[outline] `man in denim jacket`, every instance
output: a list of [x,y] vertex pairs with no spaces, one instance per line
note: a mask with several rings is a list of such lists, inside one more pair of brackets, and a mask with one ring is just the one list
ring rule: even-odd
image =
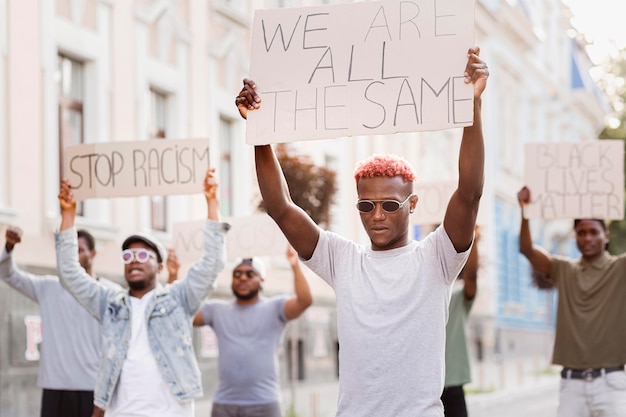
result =
[[186,278],[164,287],[157,282],[157,274],[163,267],[165,252],[157,241],[148,236],[139,234],[130,236],[123,244],[124,275],[129,289],[116,291],[95,285],[78,263],[74,222],[76,204],[68,181],[62,181],[59,196],[62,220],[60,231],[56,236],[57,260],[61,282],[84,307],[103,325],[102,357],[94,394],[95,415],[102,415],[106,408],[107,417],[143,416],[194,417],[193,399],[202,395],[201,377],[192,343],[192,318],[224,265],[224,238],[229,226],[218,222],[219,213],[216,195],[217,186],[212,170],[208,170],[205,180],[205,196],[208,207],[208,220],[204,230],[205,249],[203,258],[193,265]]

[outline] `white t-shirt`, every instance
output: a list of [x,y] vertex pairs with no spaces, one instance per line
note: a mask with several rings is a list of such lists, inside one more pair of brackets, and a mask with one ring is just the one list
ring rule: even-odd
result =
[[444,381],[445,328],[448,314],[451,286],[465,262],[469,251],[457,253],[442,226],[421,241],[414,241],[404,247],[383,251],[372,251],[369,247],[358,245],[335,234],[320,230],[320,237],[312,257],[304,263],[332,286],[336,294],[339,349],[340,383],[337,416],[346,417],[440,417],[444,415],[440,398]]
[[181,403],[169,390],[161,374],[149,344],[146,319],[146,308],[154,294],[154,290],[140,298],[130,297],[131,305],[132,332],[126,357],[122,367],[120,378],[112,398],[110,406],[106,413],[106,417],[194,417],[194,402]]

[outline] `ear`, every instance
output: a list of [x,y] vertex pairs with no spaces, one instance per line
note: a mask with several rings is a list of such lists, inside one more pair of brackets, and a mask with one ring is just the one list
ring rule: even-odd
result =
[[417,203],[419,199],[417,195],[415,195],[411,197],[410,202],[410,213],[413,213],[416,207]]
[[89,252],[91,252],[91,256],[92,258],[96,256],[97,252],[95,249],[91,251]]
[[158,266],[158,273],[159,273],[163,270],[164,266],[164,263],[159,263],[157,264]]

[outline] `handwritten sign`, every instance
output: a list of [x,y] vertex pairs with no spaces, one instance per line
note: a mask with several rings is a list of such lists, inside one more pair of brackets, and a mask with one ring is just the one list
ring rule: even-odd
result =
[[76,200],[98,197],[114,197],[148,195],[192,194],[202,192],[204,179],[209,163],[208,139],[172,139],[168,140],[149,140],[129,142],[113,142],[86,144],[66,147],[66,164],[64,174],[69,180]]
[[624,142],[620,140],[596,140],[577,143],[541,143],[527,144],[525,150],[525,181],[531,192],[531,204],[525,207],[524,216],[528,218],[581,218],[624,219]]
[[458,186],[458,181],[420,182],[418,181],[415,192],[419,199],[415,209],[415,213],[411,216],[413,224],[429,225],[442,223],[445,215],[450,198]]
[[[285,255],[287,247],[287,241],[275,222],[267,214],[256,214],[251,216],[241,217],[234,217],[223,219],[232,226],[226,236],[226,244],[227,256],[229,260],[241,257]],[[181,263],[193,263],[202,257],[203,251],[203,221],[176,223],[173,227],[173,246]]]
[[473,86],[463,83],[468,49],[474,45],[474,0],[387,0],[291,9],[257,10],[254,15],[250,77],[256,82],[257,91],[262,98],[261,108],[248,113],[247,140],[248,144],[262,144],[300,140],[444,129],[471,125],[473,121]]

